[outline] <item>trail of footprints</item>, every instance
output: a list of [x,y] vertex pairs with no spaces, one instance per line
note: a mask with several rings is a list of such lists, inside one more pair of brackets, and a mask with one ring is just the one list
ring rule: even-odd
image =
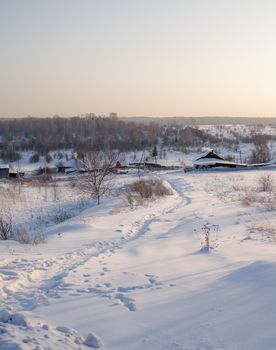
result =
[[[138,277],[145,280],[145,283],[130,285],[121,285],[117,286],[109,277],[109,273],[113,272],[106,265],[105,258],[111,255],[109,252],[108,256],[99,256],[94,259],[93,270],[91,273],[91,267],[81,266],[81,269],[88,272],[81,272],[75,269],[73,272],[75,276],[70,276],[70,282],[66,282],[66,278],[59,282],[56,287],[52,288],[48,296],[55,298],[60,298],[66,295],[76,297],[81,296],[84,294],[93,294],[100,297],[109,299],[113,305],[120,305],[131,311],[136,311],[137,307],[134,298],[130,294],[139,290],[150,289],[155,290],[160,288],[165,285],[159,281],[159,277],[151,274],[146,274]],[[121,274],[123,278],[127,282],[130,273],[124,271]]]
[[[15,302],[21,308],[27,310],[31,310],[40,305],[46,305],[50,302],[48,298],[60,298],[65,294],[73,296],[80,296],[84,293],[94,293],[99,296],[109,298],[113,303],[125,306],[129,311],[136,311],[135,301],[127,295],[141,289],[151,288],[154,289],[161,288],[162,283],[158,281],[158,276],[145,275],[145,283],[139,285],[129,286],[113,286],[111,281],[99,281],[105,279],[110,271],[106,265],[104,260],[123,247],[127,242],[140,237],[148,231],[151,223],[159,219],[160,215],[173,211],[179,204],[175,207],[166,209],[161,213],[148,215],[141,220],[136,221],[129,227],[122,225],[115,231],[122,234],[117,241],[109,242],[104,241],[100,242],[92,242],[84,245],[75,251],[67,253],[61,256],[44,260],[36,259],[32,260],[24,259],[14,259],[0,268],[0,277],[4,282],[8,280],[15,283],[12,288],[7,287],[3,288],[2,294],[7,304]],[[95,262],[97,262],[99,268],[96,274],[97,278],[95,280],[95,273],[84,273],[82,282],[86,287],[80,286],[78,281],[80,274],[78,270],[85,268],[86,263],[93,261],[93,271]],[[77,278],[71,278],[75,274]],[[12,272],[16,269],[17,273]]]

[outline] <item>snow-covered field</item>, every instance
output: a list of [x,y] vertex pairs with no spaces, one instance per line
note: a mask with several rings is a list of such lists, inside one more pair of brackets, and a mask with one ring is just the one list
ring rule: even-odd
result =
[[[79,349],[98,348],[114,350],[250,350],[276,350],[276,335],[274,327],[276,320],[276,248],[275,209],[272,204],[276,201],[275,194],[260,193],[259,178],[264,172],[256,170],[251,171],[211,171],[191,172],[171,171],[154,174],[168,183],[174,190],[173,194],[132,209],[123,204],[119,191],[116,197],[104,199],[100,206],[91,205],[84,208],[67,221],[45,228],[48,238],[46,243],[33,246],[20,244],[12,241],[0,241],[0,295],[1,299],[0,318],[0,350],[29,349]],[[206,224],[210,229],[210,250],[202,249]],[[128,181],[131,176],[127,175],[119,179],[121,184]],[[275,170],[267,170],[265,174],[274,175]]]

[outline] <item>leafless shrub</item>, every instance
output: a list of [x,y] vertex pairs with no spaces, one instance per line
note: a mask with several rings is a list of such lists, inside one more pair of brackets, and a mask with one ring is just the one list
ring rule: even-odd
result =
[[225,202],[225,203],[229,201],[230,199],[230,202],[233,198],[233,197],[229,191],[223,190],[217,190],[216,195],[217,193],[217,198],[223,202]]
[[23,226],[21,225],[14,229],[13,234],[13,239],[23,244],[27,244],[30,243],[30,235],[28,230]]
[[249,232],[249,233],[254,234],[261,235],[262,239],[276,240],[276,225],[271,223],[272,222],[264,222],[260,223],[254,222],[252,222],[246,225]]
[[21,225],[18,226],[14,228],[12,224],[12,220],[9,216],[7,221],[5,221],[9,223],[6,225],[5,234],[3,234],[3,227],[1,223],[3,222],[0,218],[0,240],[14,240],[20,243],[25,244],[29,244],[36,245],[40,243],[44,243],[48,240],[47,239],[46,235],[42,232],[37,230],[31,230],[33,231],[28,230],[25,226]]
[[29,244],[36,245],[41,243],[45,243],[47,240],[47,239],[46,235],[42,232],[38,230],[33,231],[27,230],[25,226],[21,225],[20,224],[13,232],[13,239],[23,244]]
[[141,179],[136,181],[129,185],[129,189],[131,193],[132,192],[139,194],[141,198],[148,199],[154,197],[152,196],[160,197],[168,195],[171,195],[172,193],[171,189],[164,185],[163,181],[159,179]]
[[79,202],[78,201],[75,205],[69,208],[63,208],[62,206],[58,206],[54,207],[54,210],[48,211],[41,208],[33,213],[32,212],[31,219],[32,222],[35,227],[47,226],[53,224],[58,224],[63,222],[69,219],[75,215],[76,211],[79,212],[85,207],[85,203]]
[[12,222],[12,215],[9,209],[10,208],[1,208],[0,211],[0,240],[7,240],[11,238],[12,234],[13,223]]
[[140,179],[128,185],[127,191],[125,197],[128,203],[132,206],[137,205],[141,205],[145,199],[147,200],[174,194],[173,193],[172,190],[164,184],[163,180],[157,179]]
[[270,192],[264,192],[260,193],[256,192],[256,190],[252,189],[250,193],[250,191],[246,191],[246,192],[240,194],[239,199],[241,203],[245,206],[249,206],[259,208],[263,208],[269,210],[275,210],[276,208],[276,199],[274,194]]
[[145,180],[138,180],[129,185],[129,189],[130,193],[135,193],[139,195],[140,195],[141,198],[146,199],[151,198],[153,193],[151,186],[151,184]]
[[56,209],[52,215],[51,218],[54,223],[60,223],[65,221],[72,217],[72,214],[67,210],[61,207],[60,207]]
[[128,204],[132,207],[135,205],[135,199],[133,193],[132,193],[128,191],[125,196],[125,198]]
[[259,176],[258,182],[260,190],[260,191],[267,192],[272,192],[274,187],[274,180],[272,174],[263,174]]
[[46,243],[47,242],[47,238],[46,234],[41,231],[37,230],[38,231],[33,231],[32,236],[32,240],[31,244],[35,245],[43,243]]
[[250,163],[264,163],[268,162],[271,158],[270,150],[268,146],[266,137],[263,135],[255,135],[255,137],[254,141],[255,147],[251,152],[251,156],[249,160]]
[[258,202],[258,198],[256,194],[257,193],[255,193],[251,191],[246,191],[245,193],[240,196],[240,200],[242,204],[242,205],[247,206],[252,206],[257,200]]

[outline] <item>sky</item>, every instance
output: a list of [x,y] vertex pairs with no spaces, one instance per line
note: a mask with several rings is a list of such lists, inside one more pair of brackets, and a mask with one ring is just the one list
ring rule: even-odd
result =
[[25,116],[51,116],[55,114],[68,116],[86,113],[107,114],[114,112],[121,116],[276,116],[276,0],[0,0],[0,117]]

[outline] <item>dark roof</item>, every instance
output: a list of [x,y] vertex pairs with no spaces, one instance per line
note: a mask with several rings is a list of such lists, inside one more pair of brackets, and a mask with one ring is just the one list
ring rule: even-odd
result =
[[203,155],[196,159],[195,161],[202,159],[210,159],[208,158],[223,160],[225,159],[221,157],[216,154],[213,150],[210,150],[208,151]]

